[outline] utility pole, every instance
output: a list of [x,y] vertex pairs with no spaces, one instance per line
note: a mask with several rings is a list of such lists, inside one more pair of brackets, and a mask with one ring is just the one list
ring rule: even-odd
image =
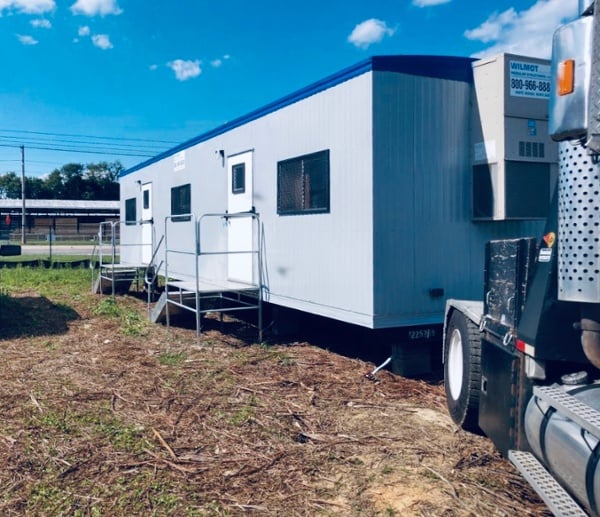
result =
[[20,145],[21,150],[22,180],[21,185],[22,203],[22,207],[21,230],[22,230],[21,237],[21,244],[24,245],[26,241],[25,237],[26,219],[26,200],[25,177],[25,149],[24,145]]

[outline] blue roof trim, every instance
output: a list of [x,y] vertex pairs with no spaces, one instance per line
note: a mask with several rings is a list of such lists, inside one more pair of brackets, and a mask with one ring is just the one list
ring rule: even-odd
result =
[[385,71],[398,72],[413,75],[444,79],[453,80],[462,82],[473,83],[472,62],[477,60],[472,58],[449,56],[423,55],[403,55],[401,56],[376,56],[372,57],[372,69],[376,71]]
[[396,56],[374,56],[309,85],[245,115],[182,143],[120,173],[120,177],[128,175],[195,145],[208,140],[306,98],[370,71],[386,71],[472,83],[473,79],[471,64],[475,59],[461,57],[420,55],[400,55]]

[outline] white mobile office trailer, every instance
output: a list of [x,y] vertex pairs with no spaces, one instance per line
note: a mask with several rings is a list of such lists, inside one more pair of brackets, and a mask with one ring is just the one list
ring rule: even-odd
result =
[[[494,238],[540,234],[549,197],[550,176],[555,173],[556,149],[546,135],[549,66],[545,61],[503,54],[484,61],[456,57],[416,56],[373,57],[125,171],[120,177],[122,221],[121,238],[121,261],[148,262],[167,227],[167,248],[177,248],[176,253],[157,252],[156,266],[170,277],[193,277],[197,263],[199,277],[210,280],[257,281],[257,264],[243,254],[195,259],[182,251],[194,249],[195,229],[186,212],[198,217],[212,213],[255,211],[260,217],[262,259],[260,281],[265,302],[376,329],[406,327],[416,339],[435,336],[443,319],[445,298],[480,298],[484,242]],[[220,219],[218,225],[205,220],[199,229],[201,249],[237,250],[253,246],[252,223]]]

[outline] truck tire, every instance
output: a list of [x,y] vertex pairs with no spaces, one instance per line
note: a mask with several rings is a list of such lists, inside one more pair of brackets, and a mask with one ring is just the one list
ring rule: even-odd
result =
[[452,313],[446,329],[444,356],[444,382],[448,409],[450,415],[456,424],[464,430],[476,433],[481,433],[478,423],[480,386],[481,380],[481,340],[479,330],[473,322],[460,312],[456,310]]

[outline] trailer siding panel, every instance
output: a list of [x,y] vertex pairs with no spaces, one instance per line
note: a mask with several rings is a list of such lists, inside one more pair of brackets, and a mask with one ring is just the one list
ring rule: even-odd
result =
[[[410,76],[385,72],[376,74],[374,82],[374,208],[374,246],[375,267],[374,290],[374,328],[441,322],[446,298],[482,299],[484,244],[489,239],[512,236],[540,235],[544,222],[533,221],[482,223],[472,221],[471,215],[470,114],[472,86],[465,82]],[[442,288],[442,296],[430,296],[430,290]]]
[[[366,323],[372,307],[372,223],[369,193],[371,189],[371,117],[370,100],[372,96],[371,73],[366,73],[254,122],[254,135],[269,133],[268,150],[256,146],[256,180],[257,208],[263,216],[266,244],[266,252],[268,300],[290,307],[328,316],[341,317],[343,313],[353,314],[352,318]],[[277,215],[277,162],[287,159],[327,149],[330,153],[330,213],[307,215]]]

